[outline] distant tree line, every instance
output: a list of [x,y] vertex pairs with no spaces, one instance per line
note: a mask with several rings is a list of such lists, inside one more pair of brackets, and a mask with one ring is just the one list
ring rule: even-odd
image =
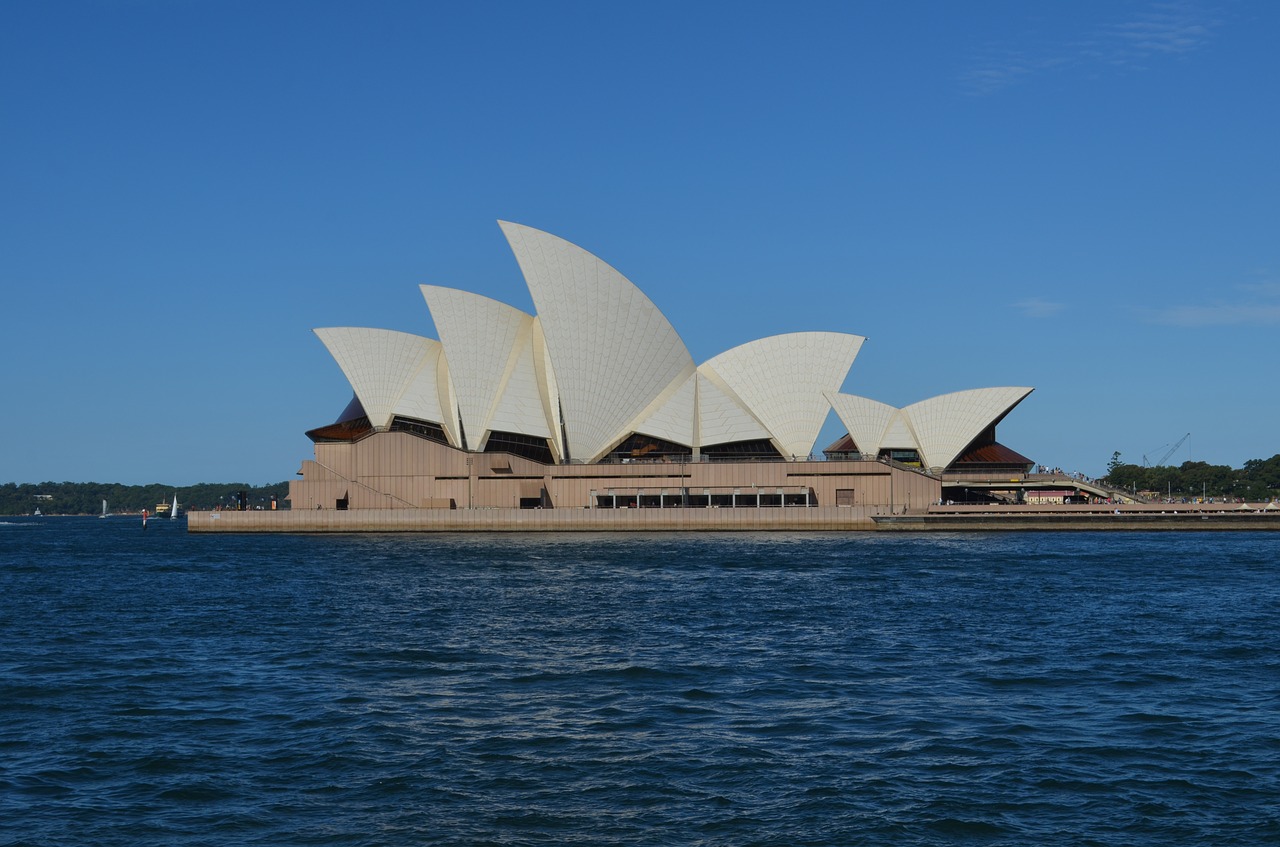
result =
[[238,492],[245,492],[248,508],[269,508],[272,495],[278,499],[278,508],[287,508],[288,482],[257,486],[246,483],[203,483],[190,486],[178,486],[155,484],[134,486],[111,483],[42,482],[37,484],[23,483],[0,484],[0,515],[28,515],[38,508],[44,515],[96,515],[101,513],[102,500],[107,500],[109,511],[116,514],[128,513],[137,514],[144,508],[154,513],[157,503],[171,503],[176,492],[181,510],[235,509]]
[[1235,469],[1228,466],[1188,461],[1179,466],[1162,466],[1148,467],[1123,462],[1121,454],[1117,452],[1112,455],[1104,481],[1115,487],[1132,491],[1150,491],[1177,499],[1207,497],[1258,502],[1280,498],[1280,453],[1268,459],[1254,459],[1245,462],[1243,468]]

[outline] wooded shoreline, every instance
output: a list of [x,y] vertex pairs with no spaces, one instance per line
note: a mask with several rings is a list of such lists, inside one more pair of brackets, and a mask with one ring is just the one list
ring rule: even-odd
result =
[[132,486],[115,483],[42,482],[0,484],[0,516],[32,515],[37,509],[44,515],[101,515],[103,499],[107,501],[107,509],[114,514],[139,514],[144,508],[154,512],[158,503],[171,503],[176,493],[181,509],[210,510],[235,507],[237,494],[243,492],[249,508],[270,508],[271,498],[276,498],[278,508],[287,506],[288,481],[257,486],[241,482],[207,483],[185,486],[178,486],[159,483]]

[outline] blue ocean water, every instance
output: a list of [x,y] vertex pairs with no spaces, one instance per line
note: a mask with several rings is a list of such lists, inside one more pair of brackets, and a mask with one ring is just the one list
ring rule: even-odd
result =
[[201,536],[160,520],[143,532],[135,519],[0,519],[0,843],[18,845],[659,845],[1280,844],[1280,536],[1244,533],[887,535],[883,534]]

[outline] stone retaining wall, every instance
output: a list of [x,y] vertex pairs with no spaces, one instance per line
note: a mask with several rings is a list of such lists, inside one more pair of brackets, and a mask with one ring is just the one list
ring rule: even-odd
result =
[[685,509],[565,509],[533,510],[511,509],[387,509],[190,512],[187,517],[188,532],[338,533],[365,532],[496,532],[579,531],[583,532],[642,531],[868,531],[1155,530],[1280,530],[1280,510],[1256,511],[1222,508],[1191,512],[1133,506],[1101,509],[1094,507],[931,507],[928,513],[889,516],[884,508],[832,507]]
[[623,510],[599,509],[558,510],[486,509],[386,509],[190,512],[187,517],[189,532],[424,532],[635,531],[784,531],[813,530],[874,530],[875,524],[865,508],[821,507],[711,509],[645,509]]

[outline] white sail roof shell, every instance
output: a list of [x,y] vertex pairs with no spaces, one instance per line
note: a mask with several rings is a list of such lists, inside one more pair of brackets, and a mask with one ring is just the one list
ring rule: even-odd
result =
[[771,434],[720,381],[716,373],[700,369],[677,388],[668,399],[634,427],[635,431],[684,445],[703,447],[735,442],[771,438]]
[[718,375],[704,364],[697,373],[698,445],[704,447],[736,442],[771,438],[771,433],[740,401],[732,396],[732,391],[725,386]]
[[714,373],[768,431],[782,455],[804,456],[810,453],[830,409],[823,392],[838,392],[866,338],[857,335],[829,332],[800,332],[767,337],[738,346],[711,359],[699,369],[705,373]]
[[546,438],[550,433],[534,367],[533,344],[533,316],[493,299],[457,289],[424,285],[420,289],[430,309],[448,359],[450,377],[470,450],[482,449],[489,432],[495,429]]
[[313,330],[336,360],[354,390],[374,428],[387,428],[396,414],[441,424],[456,445],[456,426],[451,426],[450,397],[447,387],[447,373],[441,342],[408,333],[374,328],[338,327]]
[[916,449],[926,467],[946,467],[1033,390],[1015,387],[978,389],[935,397],[902,409],[838,392],[865,338],[845,333],[803,332],[768,337],[728,350],[696,368],[678,334],[656,306],[618,271],[583,249],[546,232],[500,221],[538,309],[536,317],[482,295],[438,286],[421,286],[442,341],[390,330],[344,327],[314,330],[345,373],[373,427],[385,429],[396,415],[440,423],[452,445],[480,451],[496,429],[546,439],[556,461],[597,462],[632,431],[695,448],[768,438],[785,457],[809,454],[829,410],[834,407],[861,453],[875,454],[884,449]]
[[558,386],[542,326],[541,320],[535,316],[533,326],[533,362],[537,381],[544,406],[544,414],[551,427],[552,436],[549,442],[554,456],[557,462],[561,462],[566,454],[563,442],[563,421],[560,407]]
[[895,410],[895,414],[887,426],[878,449],[901,450],[921,450],[919,441],[908,420],[901,410]]
[[543,389],[544,383],[538,379],[535,363],[534,334],[534,322],[530,321],[522,327],[514,349],[515,357],[487,424],[487,431],[497,430],[544,438],[552,438],[552,431],[548,416],[548,405]]
[[873,455],[884,449],[917,449],[924,467],[943,468],[949,467],[983,431],[997,422],[1034,389],[1025,387],[997,387],[961,391],[937,396],[900,409],[867,398],[844,394],[829,394],[828,399],[861,452]]
[[[896,407],[865,397],[828,391],[825,395],[860,452],[866,455],[877,456],[883,445],[891,424],[900,418],[900,412]],[[916,447],[913,436],[908,447]]]
[[677,385],[669,387],[665,396],[660,396],[653,410],[639,420],[633,428],[635,432],[641,433],[678,444],[690,446],[694,444],[694,425],[696,402],[696,372]]
[[412,418],[441,423],[451,446],[462,446],[457,424],[458,416],[456,402],[451,389],[446,355],[438,342],[433,342],[435,349],[430,359],[416,372],[393,409],[393,414]]
[[522,225],[500,222],[533,297],[556,379],[570,456],[574,461],[595,462],[618,442],[664,392],[684,381],[693,370],[693,362],[682,340],[656,306],[622,274],[590,253],[558,237]]
[[925,467],[942,468],[949,466],[973,440],[1031,393],[1033,389],[1026,387],[995,387],[961,391],[937,396],[903,408],[902,413],[908,420],[918,440]]

